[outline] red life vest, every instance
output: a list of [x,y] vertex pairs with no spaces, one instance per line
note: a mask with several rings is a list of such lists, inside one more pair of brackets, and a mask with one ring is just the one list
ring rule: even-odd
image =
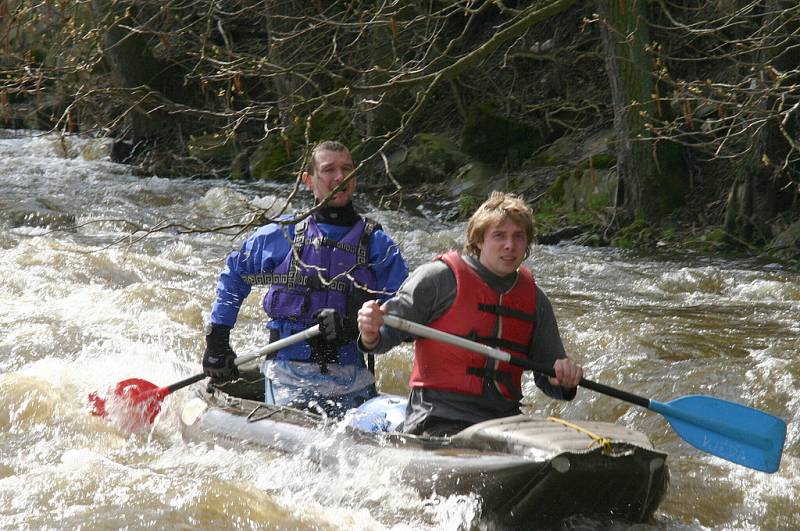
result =
[[[501,294],[484,282],[476,272],[454,250],[436,258],[443,260],[456,275],[456,297],[451,307],[441,316],[428,325],[433,328],[480,342],[509,352],[512,356],[527,357],[527,350],[533,335],[536,306],[536,286],[532,272],[523,266],[519,268],[516,282],[509,292]],[[476,396],[482,396],[484,381],[496,386],[505,398],[518,401],[522,398],[521,383],[522,368],[509,363],[491,359],[463,348],[430,339],[417,338],[414,362],[410,379],[410,387],[421,387]]]

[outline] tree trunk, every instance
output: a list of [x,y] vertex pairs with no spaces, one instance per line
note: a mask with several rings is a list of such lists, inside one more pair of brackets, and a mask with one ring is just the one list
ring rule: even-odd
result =
[[749,243],[764,244],[772,237],[769,223],[776,214],[776,199],[777,193],[771,169],[763,161],[769,150],[770,138],[774,138],[775,133],[770,126],[761,129],[752,137],[750,149],[734,166],[735,178],[727,197],[724,225],[726,231],[737,238]]
[[98,18],[103,17],[113,18],[115,22],[108,28],[103,43],[104,57],[111,71],[114,85],[133,91],[126,98],[132,105],[125,116],[124,129],[117,137],[113,155],[116,160],[126,160],[131,154],[128,149],[143,143],[153,143],[160,139],[179,137],[180,120],[161,109],[165,102],[188,103],[183,83],[183,71],[178,67],[156,58],[152,51],[146,35],[130,29],[138,25],[123,4],[107,0],[93,0],[92,6]]
[[272,75],[272,86],[276,96],[277,104],[280,115],[280,124],[291,124],[294,118],[294,106],[309,97],[309,92],[303,80],[293,71],[291,54],[296,52],[298,45],[297,39],[291,38],[301,24],[303,14],[316,15],[314,4],[307,2],[290,1],[281,3],[275,2],[265,2],[265,18],[269,44],[268,60],[277,69],[286,70]]
[[[728,233],[745,242],[760,245],[767,243],[774,236],[772,224],[779,210],[785,210],[786,205],[778,205],[791,200],[791,189],[786,185],[787,178],[778,166],[786,155],[785,141],[781,136],[778,125],[773,119],[757,130],[751,138],[748,151],[734,166],[735,179],[727,196],[724,226]],[[774,82],[768,73],[774,64],[776,71],[786,71],[795,67],[794,54],[788,54],[786,48],[792,44],[797,45],[797,38],[793,41],[786,40],[788,32],[794,29],[785,25],[786,21],[773,15],[792,5],[788,0],[767,0],[764,5],[764,22],[760,33],[763,41],[753,62],[764,66],[754,73],[751,82],[764,89],[765,93]],[[766,116],[776,104],[775,98],[765,98],[760,104]]]
[[644,126],[646,116],[655,116],[655,107],[652,98],[654,84],[650,58],[645,51],[649,40],[649,29],[645,14],[645,0],[600,0],[599,7],[603,18],[602,33],[614,113],[614,125],[616,140],[617,169],[620,185],[617,201],[622,210],[623,219],[642,218],[649,221],[657,221],[676,206],[676,196],[681,194],[679,187],[659,174],[653,143],[646,139],[649,135]]

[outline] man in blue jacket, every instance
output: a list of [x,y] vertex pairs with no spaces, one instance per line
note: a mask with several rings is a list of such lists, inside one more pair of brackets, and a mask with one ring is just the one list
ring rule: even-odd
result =
[[239,251],[231,253],[220,276],[206,336],[207,345],[203,360],[204,373],[220,383],[238,377],[234,352],[230,346],[230,331],[234,327],[241,304],[255,285],[270,285],[262,305],[270,319],[267,324],[271,341],[286,337],[319,323],[322,333],[314,339],[284,348],[263,363],[261,369],[265,376],[265,402],[321,410],[330,416],[341,416],[349,409],[376,395],[375,380],[356,344],[357,332],[356,318],[358,310],[366,300],[384,301],[394,294],[408,275],[407,265],[396,244],[377,223],[358,214],[351,203],[357,180],[353,178],[334,194],[329,194],[352,173],[354,166],[350,151],[338,141],[324,141],[312,150],[309,165],[301,177],[322,208],[295,225],[272,223],[262,227],[246,240]]

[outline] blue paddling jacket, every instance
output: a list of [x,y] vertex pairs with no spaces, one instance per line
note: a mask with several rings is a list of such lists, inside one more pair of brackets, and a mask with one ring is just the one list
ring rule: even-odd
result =
[[[352,227],[317,222],[312,216],[293,226],[274,223],[263,226],[244,242],[241,248],[228,256],[225,270],[220,274],[210,319],[212,323],[234,327],[241,305],[255,285],[271,286],[264,298],[263,308],[270,318],[267,324],[272,340],[289,336],[315,324],[314,313],[324,307],[334,308],[347,318],[355,319],[357,311],[365,300],[376,299],[383,302],[394,294],[408,275],[408,269],[396,243],[374,221],[361,217]],[[274,357],[279,361],[308,361],[312,354],[307,342],[300,342],[280,350]],[[338,349],[339,364],[364,366],[363,358],[354,339]],[[297,254],[291,252],[293,245]]]

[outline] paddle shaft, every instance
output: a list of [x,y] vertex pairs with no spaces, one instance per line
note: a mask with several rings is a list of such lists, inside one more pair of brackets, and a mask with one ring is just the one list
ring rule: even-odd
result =
[[[684,421],[703,430],[709,431],[757,448],[768,452],[771,448],[782,448],[783,444],[782,436],[755,434],[735,419],[716,418],[713,413],[700,413],[650,399],[582,378],[578,385],[603,394],[634,404],[663,415],[672,425],[675,420]],[[391,315],[384,315],[384,321],[387,325],[407,332],[416,336],[437,340],[467,349],[494,359],[500,360],[550,376],[556,376],[553,368],[524,359],[512,356],[504,351],[422,325]],[[721,455],[720,451],[713,448],[702,447],[716,455]],[[708,399],[720,404],[721,400],[708,397]],[[767,413],[757,412],[764,418],[768,417]],[[767,470],[759,465],[758,469]],[[775,417],[776,422],[781,422]]]
[[[476,352],[497,360],[506,362],[550,376],[555,378],[555,372],[552,366],[547,366],[524,359],[512,356],[504,351],[461,337],[418,324],[393,315],[384,315],[384,322],[390,327],[405,331],[417,336],[441,341]],[[603,394],[649,409],[651,404],[649,399],[583,378],[581,378],[579,385]]]
[[[306,340],[319,334],[319,325],[315,325],[305,330],[270,343],[258,351],[248,353],[238,357],[233,361],[237,367],[268,354],[303,340]],[[164,387],[165,394],[169,394],[206,378],[205,373],[199,373],[180,381]]]

